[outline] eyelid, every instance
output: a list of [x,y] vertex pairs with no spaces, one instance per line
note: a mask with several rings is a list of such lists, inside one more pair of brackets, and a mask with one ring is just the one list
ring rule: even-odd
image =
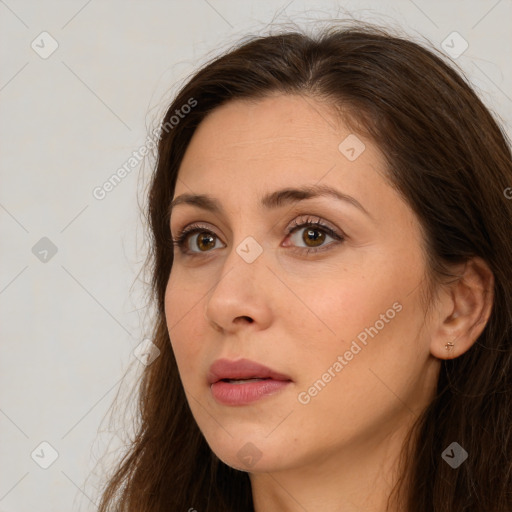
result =
[[344,232],[333,224],[319,216],[315,215],[307,214],[299,214],[294,220],[289,223],[286,229],[288,235],[293,229],[307,225],[316,225],[322,229],[329,229],[337,234],[342,237],[346,237],[345,236]]
[[[311,222],[313,224],[320,224],[331,229],[332,230],[345,238],[349,238],[342,230],[334,224],[326,220],[322,216],[309,213],[303,213],[299,212],[293,212],[294,218],[286,224],[284,230],[288,235],[292,227],[297,227],[303,224]],[[193,228],[197,227],[211,232],[215,234],[215,228],[211,227],[209,221],[196,221],[187,223],[174,231],[177,233],[176,237],[178,237],[188,229],[186,228]],[[272,230],[268,232],[275,233],[280,232],[279,223],[272,228]],[[171,235],[173,233],[171,229]]]

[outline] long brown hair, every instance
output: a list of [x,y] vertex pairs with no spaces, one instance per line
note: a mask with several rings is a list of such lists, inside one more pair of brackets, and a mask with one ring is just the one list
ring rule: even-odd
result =
[[[505,191],[512,186],[512,162],[509,139],[465,79],[434,50],[380,28],[362,24],[346,27],[334,25],[314,37],[297,31],[251,38],[206,64],[180,90],[165,115],[158,145],[158,156],[149,191],[148,212],[151,242],[150,265],[156,314],[153,341],[160,351],[159,357],[145,369],[139,390],[140,425],[137,435],[103,489],[99,512],[114,508],[119,512],[162,512],[196,510],[200,512],[253,512],[249,474],[228,467],[211,451],[191,414],[171,347],[164,311],[164,294],[173,262],[173,255],[168,208],[173,197],[180,164],[194,131],[210,111],[233,99],[260,99],[273,93],[298,94],[328,102],[374,140],[388,160],[387,178],[415,212],[424,230],[431,285],[450,277],[449,264],[478,256],[485,260],[494,275],[494,304],[488,323],[473,347],[458,358],[442,361],[436,396],[417,421],[402,454],[403,477],[395,488],[405,509],[416,512],[511,512],[512,504],[512,203]],[[470,455],[458,469],[453,469],[441,459],[442,452],[456,440]],[[176,123],[176,109],[184,113]],[[181,109],[195,101],[193,108]]]

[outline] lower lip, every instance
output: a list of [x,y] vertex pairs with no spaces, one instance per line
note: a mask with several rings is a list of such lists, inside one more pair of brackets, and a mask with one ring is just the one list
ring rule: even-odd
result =
[[256,401],[266,396],[272,395],[284,389],[292,381],[283,381],[271,379],[251,382],[240,384],[234,384],[227,382],[219,381],[211,385],[211,392],[216,401],[224,405],[245,405]]

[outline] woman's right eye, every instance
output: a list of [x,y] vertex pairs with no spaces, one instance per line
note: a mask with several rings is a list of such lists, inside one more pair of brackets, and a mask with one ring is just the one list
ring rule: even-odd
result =
[[[177,238],[173,239],[173,245],[178,247],[183,254],[199,254],[202,252],[209,252],[209,249],[216,247],[212,245],[212,241],[218,237],[214,233],[206,228],[199,226],[192,226],[183,230],[178,234]],[[204,244],[207,246],[205,251],[191,251],[187,244],[188,240],[195,234],[200,235],[196,237],[197,243]]]

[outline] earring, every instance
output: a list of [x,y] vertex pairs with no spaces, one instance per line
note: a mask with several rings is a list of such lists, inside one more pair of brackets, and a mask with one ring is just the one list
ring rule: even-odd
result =
[[446,350],[450,350],[454,347],[454,343],[450,342],[448,342],[447,344],[446,342],[445,348]]

